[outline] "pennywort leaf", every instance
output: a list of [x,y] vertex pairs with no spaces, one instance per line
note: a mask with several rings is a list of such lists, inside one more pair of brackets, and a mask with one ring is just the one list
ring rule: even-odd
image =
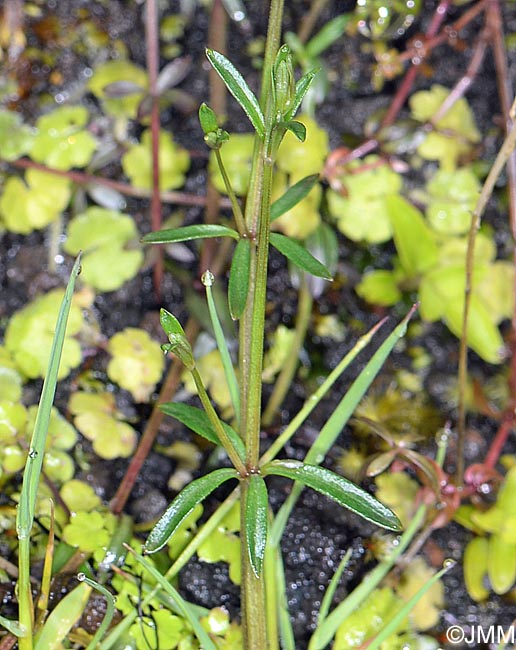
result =
[[327,496],[346,508],[377,525],[390,530],[397,531],[401,530],[401,523],[395,514],[388,508],[363,489],[346,479],[329,470],[316,465],[312,465],[293,460],[274,460],[262,467],[262,474],[266,475],[270,474],[282,476],[295,480]]
[[206,53],[207,57],[213,67],[224,82],[230,92],[240,105],[249,118],[258,135],[263,138],[265,134],[265,124],[264,117],[257,99],[242,76],[227,58],[214,50],[207,48]]
[[250,246],[252,245],[248,239],[241,239],[238,243],[235,249],[231,265],[228,288],[228,300],[231,317],[235,320],[239,319],[244,311],[247,299],[249,286],[250,259],[251,251]]
[[162,548],[184,520],[193,510],[197,504],[201,502],[218,487],[223,483],[233,478],[239,478],[236,470],[232,468],[223,468],[214,471],[188,484],[175,498],[150,533],[144,545],[144,553],[151,554],[157,552]]
[[246,540],[248,556],[254,573],[258,578],[261,574],[266,545],[268,528],[268,519],[267,515],[268,505],[268,494],[265,482],[259,474],[254,474],[249,477],[249,481],[246,496],[245,510],[246,514],[245,519]]
[[287,189],[285,193],[271,205],[270,221],[273,221],[291,209],[307,196],[318,180],[320,175],[314,174],[303,178]]
[[277,233],[270,233],[270,244],[286,257],[294,264],[309,274],[329,280],[332,280],[332,276],[326,267],[313,256],[309,251],[296,241],[281,234]]
[[237,231],[225,226],[214,224],[200,224],[158,231],[147,234],[141,240],[146,243],[164,244],[187,241],[206,238],[225,237],[231,237],[235,239],[239,239],[239,235]]
[[[159,405],[160,410],[167,415],[173,417],[199,435],[216,445],[221,445],[219,438],[206,413],[201,409],[182,403],[170,402]],[[245,460],[245,447],[242,439],[234,429],[224,422],[221,422],[222,426],[242,459]]]

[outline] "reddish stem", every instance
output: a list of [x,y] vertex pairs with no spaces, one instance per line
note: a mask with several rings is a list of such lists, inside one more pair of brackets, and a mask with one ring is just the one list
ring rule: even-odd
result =
[[[160,230],[162,222],[162,209],[160,195],[159,162],[159,140],[160,130],[159,97],[157,86],[159,63],[159,40],[158,9],[156,0],[147,0],[146,7],[146,25],[147,68],[149,79],[149,92],[151,99],[151,115],[150,119],[151,133],[152,181],[151,216],[151,226],[153,231]],[[163,248],[158,246],[153,275],[155,292],[157,300],[160,300],[163,271]]]
[[[10,162],[9,164],[15,167],[25,169],[37,169],[50,174],[67,178],[78,185],[83,186],[94,184],[105,186],[115,190],[124,195],[138,198],[147,199],[152,195],[147,190],[136,188],[129,184],[97,176],[83,172],[68,170],[60,170],[38,163],[26,158],[21,158]],[[203,196],[198,196],[182,192],[170,191],[160,193],[161,201],[180,205],[200,207],[204,207],[207,202],[207,198]],[[219,207],[231,209],[231,203],[226,197],[219,200]]]

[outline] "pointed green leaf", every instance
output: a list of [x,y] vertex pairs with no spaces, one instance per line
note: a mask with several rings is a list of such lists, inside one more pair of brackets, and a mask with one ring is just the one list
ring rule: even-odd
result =
[[[204,411],[200,409],[186,404],[174,402],[159,404],[160,411],[176,419],[196,433],[216,445],[221,445],[220,441],[208,417]],[[223,427],[238,453],[243,460],[245,459],[245,447],[242,439],[234,429],[223,421],[221,423]]]
[[272,222],[291,209],[307,196],[316,183],[319,179],[319,174],[314,174],[305,177],[287,189],[285,193],[271,205],[270,221]]
[[291,108],[289,112],[285,117],[288,117],[290,119],[294,117],[298,110],[312,82],[319,70],[320,69],[315,69],[310,71],[301,77],[296,84],[294,100]]
[[206,54],[208,59],[215,70],[224,82],[230,92],[238,102],[249,118],[258,135],[263,138],[265,133],[265,124],[264,117],[257,98],[251,90],[242,76],[225,56],[211,49],[207,49]]
[[218,487],[223,483],[233,478],[239,478],[236,470],[232,468],[222,468],[214,471],[190,483],[177,495],[150,533],[144,545],[144,552],[150,554],[159,551],[167,542],[186,517],[190,514],[197,504],[201,502]]
[[265,482],[260,475],[254,474],[249,477],[249,482],[246,495],[245,516],[246,541],[249,558],[253,571],[258,578],[261,574],[266,547],[268,527],[268,494]]
[[244,311],[248,295],[249,281],[251,245],[249,239],[241,239],[238,243],[235,249],[231,266],[228,289],[228,298],[231,317],[235,320],[239,319]]
[[338,16],[326,23],[306,45],[306,56],[312,60],[320,54],[339,38],[342,36],[347,25],[353,18],[354,13],[350,12]]
[[275,248],[293,263],[304,271],[318,277],[321,277],[328,280],[332,280],[332,276],[326,267],[313,256],[309,251],[296,241],[278,233],[270,233],[270,243]]
[[304,142],[306,138],[306,129],[305,125],[297,121],[292,120],[287,122],[281,122],[278,124],[293,133],[296,138],[301,142]]
[[219,127],[216,117],[215,113],[207,104],[203,102],[199,108],[199,119],[201,127],[205,135],[211,132],[216,131]]
[[162,308],[160,311],[160,322],[163,329],[167,337],[174,336],[182,336],[186,338],[184,330],[179,322],[176,317],[166,310]]
[[346,479],[329,470],[316,465],[312,465],[293,460],[274,460],[262,467],[262,475],[272,474],[286,477],[297,481],[329,497],[342,506],[361,516],[365,519],[390,530],[399,531],[402,527],[400,522],[396,515],[388,508],[363,489]]
[[182,227],[153,232],[146,235],[141,240],[146,243],[164,244],[194,240],[196,239],[222,237],[231,237],[235,239],[239,239],[239,235],[237,231],[225,226],[213,224],[202,224]]

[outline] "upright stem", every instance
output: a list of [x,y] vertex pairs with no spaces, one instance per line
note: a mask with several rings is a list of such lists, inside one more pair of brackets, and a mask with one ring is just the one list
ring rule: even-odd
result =
[[[265,119],[265,139],[256,138],[250,186],[245,214],[246,228],[253,242],[249,283],[249,294],[245,310],[240,323],[241,420],[241,432],[246,444],[247,455],[246,462],[248,470],[254,471],[258,468],[260,434],[263,351],[268,257],[271,191],[274,153],[271,149],[273,118],[270,102],[270,90],[272,75],[272,68],[280,43],[283,8],[283,0],[271,0],[270,12],[260,100]],[[248,556],[245,526],[241,525],[242,602],[244,647],[256,650],[265,650],[269,647],[266,618],[266,593],[263,571],[258,578],[253,571]],[[245,509],[248,486],[247,480],[241,480],[241,521],[245,522]]]

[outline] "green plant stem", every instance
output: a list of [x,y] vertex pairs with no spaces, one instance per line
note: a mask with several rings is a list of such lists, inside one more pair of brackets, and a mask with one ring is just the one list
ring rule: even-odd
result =
[[298,297],[298,305],[294,337],[282,369],[277,379],[272,393],[268,402],[262,418],[262,422],[263,426],[269,426],[289,390],[298,366],[299,354],[304,342],[310,321],[312,310],[313,300],[306,281],[306,277],[303,275],[301,281]]
[[210,400],[198,371],[195,367],[190,371],[197,389],[199,398],[211,423],[214,428],[221,443],[228,455],[235,468],[243,478],[249,473],[246,467],[228,435],[224,429],[220,420]]
[[234,191],[230,180],[225,168],[219,149],[215,149],[215,153],[217,161],[226,189],[229,198],[231,202],[233,215],[237,229],[243,237],[246,233],[246,228],[244,216],[238,199]]
[[[258,468],[260,435],[263,350],[267,278],[272,175],[275,152],[271,150],[274,119],[270,96],[273,65],[280,43],[283,8],[283,0],[271,0],[260,98],[260,102],[265,119],[265,139],[256,136],[250,185],[245,215],[246,229],[255,246],[251,246],[251,265],[249,279],[249,295],[240,326],[241,428],[246,445],[246,462],[248,469],[253,470]],[[269,649],[266,613],[266,594],[264,572],[256,577],[251,566],[247,550],[245,527],[241,525],[241,567],[242,578],[241,595],[244,647],[256,650],[265,650]],[[245,522],[245,507],[248,482],[244,479],[241,483],[241,522]]]

